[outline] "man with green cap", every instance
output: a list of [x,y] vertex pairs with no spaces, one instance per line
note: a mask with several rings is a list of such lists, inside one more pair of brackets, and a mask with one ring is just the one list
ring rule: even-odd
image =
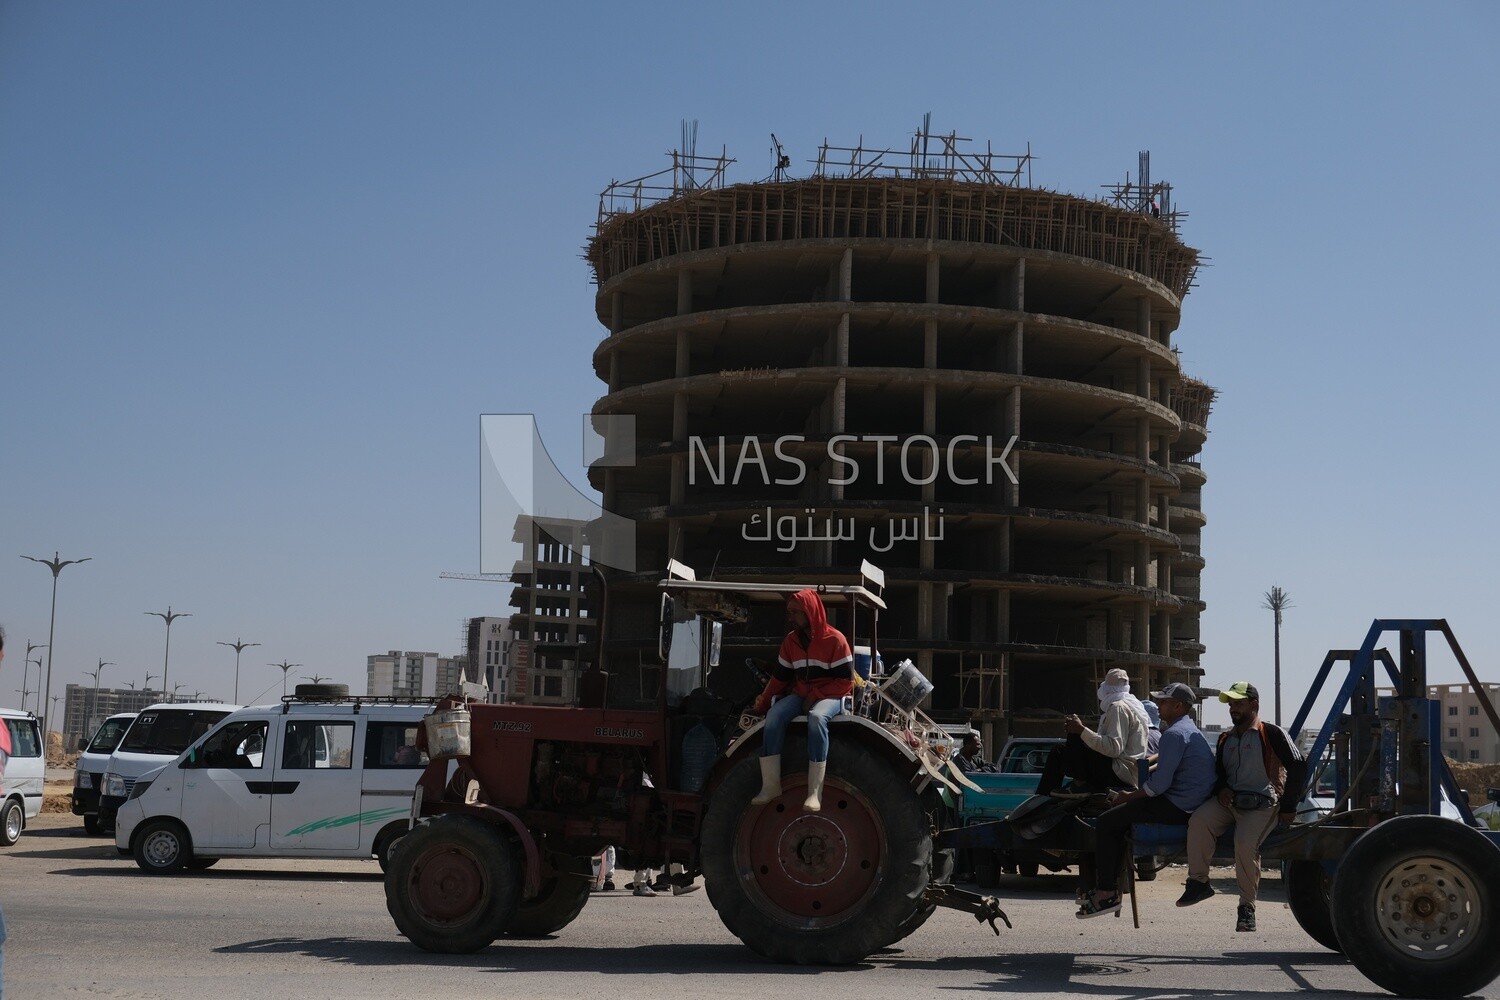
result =
[[1188,882],[1177,906],[1190,906],[1215,894],[1209,883],[1210,862],[1217,840],[1230,826],[1234,827],[1235,865],[1239,894],[1236,931],[1256,931],[1255,907],[1261,870],[1259,848],[1281,817],[1282,822],[1291,823],[1306,779],[1307,760],[1282,728],[1259,719],[1259,693],[1254,685],[1240,680],[1219,694],[1219,700],[1228,705],[1233,728],[1220,734],[1216,752],[1216,779],[1211,796],[1193,812],[1187,827]]

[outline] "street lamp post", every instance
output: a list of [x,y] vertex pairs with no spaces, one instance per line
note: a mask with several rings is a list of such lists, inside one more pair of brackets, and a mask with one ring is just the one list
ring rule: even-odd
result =
[[145,674],[145,681],[141,690],[144,692],[149,692],[150,688],[149,682],[157,675]]
[[283,673],[283,698],[286,698],[286,682],[288,670],[301,666],[301,664],[295,664],[284,661],[280,663],[270,663],[269,665],[282,669]]
[[85,671],[85,675],[93,676],[95,682],[88,720],[85,723],[85,736],[91,736],[94,726],[94,720],[97,715],[97,700],[100,676],[104,667],[116,664],[103,661],[101,657],[98,662],[98,668],[94,671]]
[[38,694],[37,714],[40,715],[39,690],[29,689],[28,685],[29,681],[29,664],[34,663],[38,666],[38,682],[40,687],[43,660],[39,657],[27,661],[28,669],[23,669],[23,697],[21,706],[24,711],[26,699],[30,694]]
[[[146,612],[145,614],[162,618],[166,624],[166,643],[164,655],[163,690],[166,693],[168,680],[170,643],[170,630],[172,622],[178,618],[192,616],[191,613],[174,613],[169,605],[166,612]],[[175,699],[175,688],[174,693],[173,701]]]
[[[40,689],[42,659],[38,656],[34,661],[31,657],[32,650],[49,648],[44,644],[33,644],[28,639],[25,664],[23,666],[23,690],[27,684],[26,678],[29,673],[29,663],[36,662],[39,668],[38,679]],[[25,710],[25,694],[23,694],[21,709]],[[40,706],[38,706],[38,713],[40,716]]]
[[[52,594],[47,664],[47,674],[45,686],[45,697],[50,697],[51,666],[54,658],[56,596],[58,577],[62,569],[69,565],[90,561],[92,557],[73,560],[61,560],[56,550],[53,559],[49,560],[22,555],[21,557],[47,566],[51,569],[54,579]],[[43,712],[42,727],[44,744],[46,738],[48,714]],[[40,704],[45,708],[45,701]],[[43,686],[39,682],[39,690]]]
[[229,646],[235,649],[236,653],[236,661],[233,704],[239,704],[238,693],[238,679],[240,664],[240,656],[242,649],[260,645],[259,643],[247,643],[242,641],[237,637],[236,641],[232,643],[220,641],[217,644]]

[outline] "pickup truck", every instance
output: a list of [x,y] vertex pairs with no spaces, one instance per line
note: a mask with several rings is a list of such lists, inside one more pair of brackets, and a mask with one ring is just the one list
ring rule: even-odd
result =
[[[964,776],[980,788],[979,793],[965,788],[959,808],[960,820],[964,826],[1003,819],[1015,808],[1035,793],[1050,749],[1063,743],[1061,739],[1037,737],[1012,737],[1006,742],[996,762],[1000,770],[996,772],[970,772]],[[1035,876],[1043,865],[1054,871],[1062,869],[1041,852],[1027,853],[990,850],[975,850],[973,866],[978,884],[984,888],[995,887],[1003,870],[1014,870],[1025,876]]]

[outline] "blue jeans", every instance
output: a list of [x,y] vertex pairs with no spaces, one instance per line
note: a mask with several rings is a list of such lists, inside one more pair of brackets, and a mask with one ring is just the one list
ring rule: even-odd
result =
[[[788,695],[779,699],[768,711],[763,732],[762,756],[778,756],[783,752],[786,730],[791,721],[804,712],[804,699],[794,695]],[[842,698],[821,699],[806,710],[809,762],[822,762],[827,760],[829,748],[828,728],[830,720],[842,711]]]

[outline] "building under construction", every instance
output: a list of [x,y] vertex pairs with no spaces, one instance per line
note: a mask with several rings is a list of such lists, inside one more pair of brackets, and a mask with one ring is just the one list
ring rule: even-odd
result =
[[[759,183],[727,184],[728,158],[675,153],[669,171],[607,188],[587,255],[597,277],[597,313],[607,332],[593,358],[606,389],[594,413],[635,416],[635,464],[590,471],[607,509],[636,521],[636,572],[612,577],[606,654],[614,674],[650,669],[655,650],[656,583],[669,556],[722,579],[847,580],[866,559],[885,571],[887,585],[878,636],[885,663],[909,656],[936,684],[933,711],[1023,731],[1059,710],[1087,710],[1104,671],[1122,665],[1138,690],[1198,675],[1202,449],[1213,389],[1184,375],[1172,342],[1200,255],[1182,241],[1169,185],[1151,182],[1144,153],[1137,181],[1113,185],[1097,200],[1032,187],[1030,153],[1004,157],[923,127],[907,151],[823,145],[810,177],[793,179],[778,146],[774,175]],[[768,657],[785,630],[780,617],[767,617],[745,641]]]

